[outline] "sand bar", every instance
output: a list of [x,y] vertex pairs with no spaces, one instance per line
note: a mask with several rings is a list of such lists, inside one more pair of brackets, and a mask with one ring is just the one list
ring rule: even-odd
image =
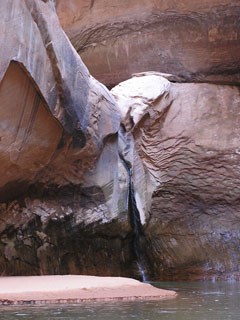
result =
[[164,290],[156,288],[149,284],[140,282],[134,279],[117,277],[102,277],[75,275],[59,275],[57,276],[39,276],[17,277],[0,277],[0,304],[44,304],[67,303],[76,303],[91,300],[97,301],[120,300],[132,300],[141,299],[145,300],[171,298],[176,296],[175,291]]

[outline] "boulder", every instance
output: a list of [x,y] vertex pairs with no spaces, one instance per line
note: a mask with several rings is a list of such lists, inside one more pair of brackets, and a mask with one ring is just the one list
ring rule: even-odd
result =
[[240,154],[239,149],[240,123],[240,111],[239,87],[209,84],[179,83],[172,83],[161,75],[150,73],[143,76],[135,77],[120,84],[111,91],[114,95],[123,111],[123,122],[127,131],[133,135],[137,152],[149,177],[147,181],[152,189],[151,209],[146,215],[146,222],[144,230],[146,239],[144,252],[148,261],[148,269],[151,279],[162,280],[231,279],[240,279],[239,259],[240,231],[239,217],[240,213],[239,191],[240,187],[240,175],[239,168]]

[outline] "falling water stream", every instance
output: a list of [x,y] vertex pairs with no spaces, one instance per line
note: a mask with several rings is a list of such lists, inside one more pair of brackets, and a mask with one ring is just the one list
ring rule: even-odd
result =
[[146,274],[144,269],[143,258],[140,245],[140,239],[144,236],[141,222],[139,210],[138,210],[135,197],[134,186],[132,178],[132,168],[131,163],[125,160],[121,154],[120,157],[121,158],[128,173],[129,178],[128,199],[128,211],[131,225],[133,234],[133,253],[135,257],[137,266],[141,281],[146,282],[147,280]]
[[131,224],[133,232],[133,251],[135,255],[138,269],[142,282],[146,282],[147,280],[143,265],[142,256],[140,245],[140,237],[144,235],[143,234],[142,226],[139,212],[137,207],[136,202],[133,183],[132,178],[132,167],[128,168],[129,180],[129,184],[128,205],[128,210]]

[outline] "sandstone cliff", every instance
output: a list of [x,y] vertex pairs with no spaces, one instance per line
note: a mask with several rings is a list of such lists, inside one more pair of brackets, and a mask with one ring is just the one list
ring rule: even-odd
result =
[[[120,114],[113,98],[106,88],[92,77],[60,27],[53,1],[24,1],[12,0],[1,2],[0,7],[3,18],[0,23],[3,32],[1,36],[0,87],[1,106],[0,111],[0,155],[1,159],[0,176],[0,274],[7,275],[66,273],[88,273],[92,274],[111,273],[111,260],[118,260],[122,253],[121,249],[116,257],[108,258],[113,247],[122,248],[121,241],[129,233],[126,197],[128,185],[127,175],[118,158],[118,141],[117,134],[120,124]],[[122,213],[117,226],[117,237],[109,247],[107,237],[111,238],[111,232],[116,235],[113,224],[112,230],[102,229],[99,224],[99,235],[94,234],[93,228],[96,222],[109,223]],[[126,226],[121,237],[121,224]]]
[[179,1],[169,0],[131,0],[127,1],[93,0],[57,0],[57,10],[61,22],[75,48],[80,54],[90,71],[98,80],[111,87],[128,78],[134,73],[146,71],[156,71],[177,74],[180,81],[195,82],[213,82],[234,83],[239,82],[239,73],[240,63],[239,55],[240,25],[239,21],[240,7],[238,0],[183,0]]
[[[239,150],[240,122],[240,104],[239,87],[208,84],[196,84],[172,83],[158,74],[151,73],[132,78],[118,85],[112,91],[120,106],[123,111],[123,122],[127,131],[133,135],[137,151],[148,174],[148,189],[152,189],[152,202],[150,212],[145,229],[144,253],[148,262],[148,271],[154,279],[171,279],[225,279],[234,278],[239,279],[239,256],[238,249],[240,237],[239,210],[239,183],[240,175],[239,168],[240,154]],[[142,174],[136,168],[136,176]]]
[[[0,275],[75,274],[139,276],[139,270],[145,268],[150,279],[218,279],[240,278],[238,246],[240,241],[239,228],[239,106],[239,87],[227,85],[239,82],[239,1],[220,0],[208,1],[129,1],[127,6],[123,2],[68,0],[70,1],[10,0],[0,2],[1,18],[0,101]],[[110,87],[138,71],[155,70],[171,74],[142,73],[118,85],[110,93],[107,88],[92,77],[78,54],[79,52],[93,74]],[[129,201],[133,202],[131,211],[138,210],[138,220],[143,224],[141,232],[134,230],[129,214]],[[141,254],[141,268],[137,262],[136,247]],[[64,33],[58,20],[58,16],[70,39]]]

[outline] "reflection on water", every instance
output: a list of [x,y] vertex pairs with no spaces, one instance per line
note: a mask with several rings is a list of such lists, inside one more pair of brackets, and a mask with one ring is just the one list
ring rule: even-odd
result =
[[175,289],[178,293],[178,297],[174,299],[158,301],[118,302],[91,302],[68,306],[60,305],[48,307],[30,306],[0,306],[0,320],[32,319],[36,320],[45,319],[49,320],[54,319],[75,320],[79,319],[114,320],[124,319],[151,320],[240,320],[240,283],[187,283],[168,283],[154,284],[164,288]]

